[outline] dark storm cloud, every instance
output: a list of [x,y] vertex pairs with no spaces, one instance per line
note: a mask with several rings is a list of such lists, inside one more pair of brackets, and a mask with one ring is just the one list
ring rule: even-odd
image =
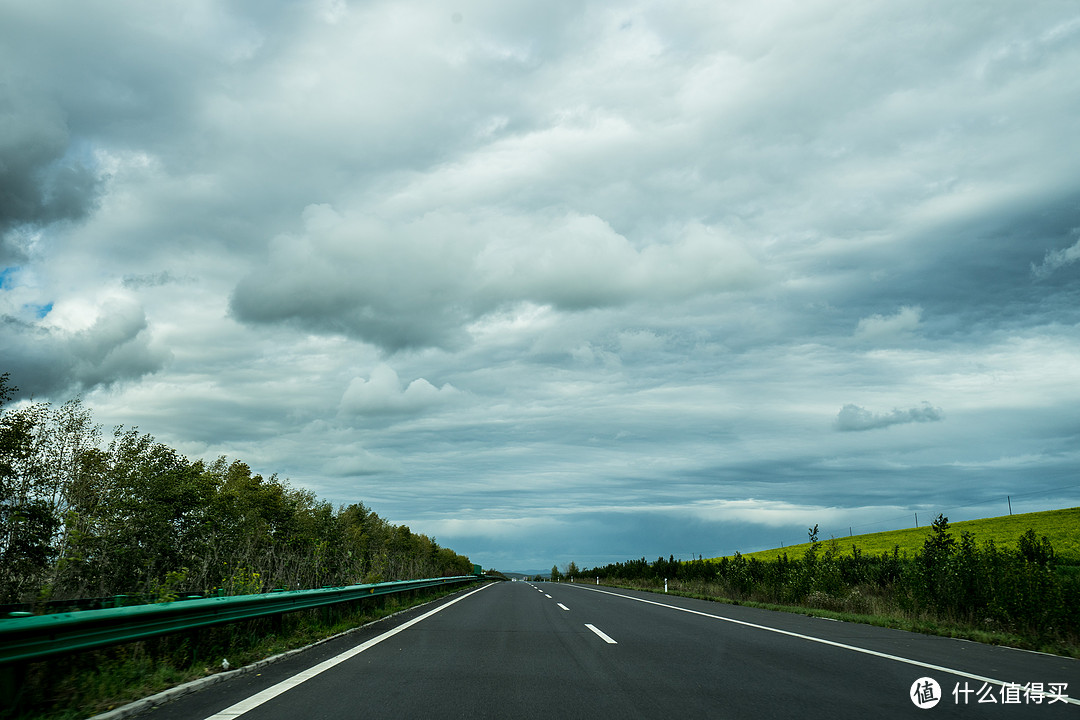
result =
[[71,136],[60,107],[53,102],[16,87],[13,78],[0,69],[0,263],[10,264],[26,260],[26,246],[18,231],[31,232],[36,228],[60,221],[84,219],[96,205],[102,184],[93,170],[72,157]]
[[9,316],[0,319],[0,345],[5,348],[3,360],[5,372],[10,372],[14,382],[20,389],[20,396],[56,397],[64,393],[74,393],[127,380],[135,380],[161,369],[168,358],[167,352],[153,346],[147,332],[147,320],[142,310],[133,304],[111,303],[103,307],[101,316],[88,328],[75,332],[66,332],[19,320]]

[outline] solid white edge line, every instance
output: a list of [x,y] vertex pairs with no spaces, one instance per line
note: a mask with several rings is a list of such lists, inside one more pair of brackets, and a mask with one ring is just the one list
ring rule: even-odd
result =
[[[803,634],[725,617],[636,597],[619,594],[614,592],[579,586],[582,589],[627,599],[715,619],[735,624],[776,633],[899,662],[915,666],[1002,686],[1007,686],[1016,684],[942,666],[893,655]],[[1080,706],[1080,699],[1068,697],[1063,702]],[[597,629],[587,625],[596,633],[601,634]]]
[[490,583],[452,600],[357,646],[280,682],[209,717],[205,720],[230,720],[250,711],[292,688],[343,662],[464,599],[495,584]]
[[617,642],[609,636],[591,624],[585,624],[585,626],[602,639],[609,644],[617,644]]

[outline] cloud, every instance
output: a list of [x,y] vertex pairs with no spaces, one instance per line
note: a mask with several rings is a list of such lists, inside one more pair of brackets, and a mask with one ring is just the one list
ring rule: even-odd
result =
[[493,540],[524,540],[539,533],[553,533],[566,532],[569,524],[566,518],[553,515],[533,517],[526,516],[506,518],[475,515],[466,519],[452,518],[425,519],[422,523],[415,523],[415,526],[425,528],[424,532],[440,537],[469,538],[483,538]]
[[980,75],[996,83],[1004,83],[1045,68],[1054,58],[1068,52],[1070,45],[1074,45],[1076,36],[1080,33],[1080,18],[1072,17],[1030,37],[1020,37],[996,49],[980,69]]
[[923,308],[916,306],[903,306],[894,315],[888,316],[876,314],[859,320],[854,334],[856,339],[866,342],[894,342],[910,336],[919,326]]
[[413,413],[449,402],[461,395],[460,391],[448,383],[438,389],[423,377],[413,380],[404,390],[396,372],[389,365],[381,364],[372,371],[369,379],[353,378],[340,401],[340,408],[343,413],[353,415],[397,413]]
[[[1042,263],[1038,265],[1032,263],[1031,272],[1038,279],[1045,279],[1059,269],[1072,264],[1080,260],[1080,239],[1071,246],[1063,249],[1052,250],[1047,252]],[[1074,228],[1071,233],[1074,236],[1080,236],[1080,228]]]
[[378,455],[362,448],[352,447],[348,453],[332,459],[324,464],[323,469],[327,474],[333,477],[352,477],[374,475],[383,475],[400,473],[401,469],[400,462]]
[[72,141],[62,108],[55,103],[17,86],[12,74],[0,71],[0,263],[6,264],[25,259],[31,239],[26,236],[35,228],[66,220],[84,219],[96,205],[101,188],[101,181],[92,168],[71,157]]
[[304,234],[276,237],[265,263],[238,283],[230,301],[231,312],[242,322],[267,324],[283,323],[319,332],[345,334],[393,351],[411,348],[460,346],[466,337],[466,326],[487,314],[526,301],[572,311],[618,306],[645,300],[664,303],[704,294],[750,289],[760,283],[765,275],[752,255],[735,240],[698,223],[690,223],[670,239],[658,239],[638,248],[599,217],[566,211],[534,214],[480,212],[472,215],[436,210],[415,219],[383,221],[353,213],[343,215],[328,205],[310,205],[303,211]]
[[662,349],[664,345],[664,338],[649,330],[626,330],[618,334],[618,343],[620,351],[627,353],[643,353],[653,352]]
[[924,402],[921,407],[916,407],[905,410],[895,409],[888,413],[878,414],[853,404],[847,404],[838,413],[835,424],[836,429],[843,431],[862,431],[882,428],[897,424],[914,423],[937,422],[944,419],[944,414],[942,410]]
[[170,284],[185,281],[174,276],[169,271],[162,271],[155,273],[146,273],[125,275],[122,281],[122,285],[125,289],[134,290],[164,286]]
[[[0,32],[0,293],[0,361],[25,391],[60,402],[81,389],[104,425],[136,424],[193,456],[229,454],[342,502],[365,501],[387,518],[456,519],[463,552],[531,556],[550,568],[556,548],[624,557],[768,544],[854,508],[875,520],[900,514],[912,502],[970,503],[975,495],[1040,490],[1075,463],[1080,307],[1075,300],[1080,154],[1061,151],[1076,144],[1080,21],[1067,2],[1000,3],[991,13],[974,1],[864,4],[840,13],[834,0],[790,4],[614,2],[482,3],[444,10],[425,2],[43,2],[5,3]],[[855,431],[940,418],[933,433]],[[991,464],[998,458],[1033,458],[1013,472]],[[895,399],[931,397],[937,404],[910,408]],[[557,529],[529,519],[558,518]]]
[[[28,322],[8,315],[0,319],[0,343],[5,349],[5,370],[15,377],[23,395],[52,396],[138,379],[162,369],[170,357],[170,352],[153,344],[144,309],[132,302],[115,299],[105,301],[96,311],[92,322],[82,329],[66,330],[51,323],[52,317],[46,316],[42,321]],[[55,311],[59,314],[65,312],[60,308]]]

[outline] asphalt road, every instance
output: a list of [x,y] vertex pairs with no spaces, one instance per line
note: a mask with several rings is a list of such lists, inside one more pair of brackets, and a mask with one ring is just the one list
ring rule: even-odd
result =
[[[1080,695],[1080,661],[880,628],[663,595],[574,584],[504,582],[462,592],[236,678],[209,687],[140,715],[154,720],[378,718],[777,718],[803,720],[818,718],[1080,718],[1080,701],[1071,697],[1064,703],[1054,695]],[[921,710],[912,699],[926,699],[926,676],[938,682],[936,706]]]

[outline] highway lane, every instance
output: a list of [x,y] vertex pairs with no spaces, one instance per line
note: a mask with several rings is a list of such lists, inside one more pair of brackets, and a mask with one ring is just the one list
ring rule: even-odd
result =
[[[1017,689],[994,684],[994,680],[1018,684],[1067,684],[1063,692],[1080,694],[1080,661],[859,625],[654,594],[569,584],[499,583],[460,594],[267,667],[260,676],[247,675],[216,685],[144,714],[159,720],[222,720],[226,718],[483,717],[569,717],[614,718],[686,716],[723,718],[976,717],[1080,717],[1080,707],[1044,697],[1039,705]],[[922,711],[908,698],[914,682],[925,675],[939,682],[938,706]],[[321,665],[326,668],[310,677],[299,674]]]
[[[613,637],[636,643],[649,643],[671,654],[660,663],[677,666],[691,647],[703,650],[703,659],[713,659],[713,676],[728,686],[723,693],[733,717],[780,717],[772,709],[782,706],[789,715],[802,704],[815,708],[809,716],[826,716],[816,709],[832,707],[833,717],[864,717],[871,714],[887,717],[921,716],[925,712],[906,700],[912,684],[920,677],[931,676],[941,685],[940,702],[930,710],[939,717],[981,717],[992,710],[995,717],[1078,716],[1076,699],[1069,703],[1026,703],[1024,694],[994,683],[1065,683],[1075,691],[1080,678],[1080,661],[882,628],[656,594],[565,584],[561,595],[586,611],[589,607],[577,601],[578,594],[592,594],[643,607],[637,614],[612,613],[607,627]],[[1002,699],[1019,700],[1018,704],[1003,704]]]

